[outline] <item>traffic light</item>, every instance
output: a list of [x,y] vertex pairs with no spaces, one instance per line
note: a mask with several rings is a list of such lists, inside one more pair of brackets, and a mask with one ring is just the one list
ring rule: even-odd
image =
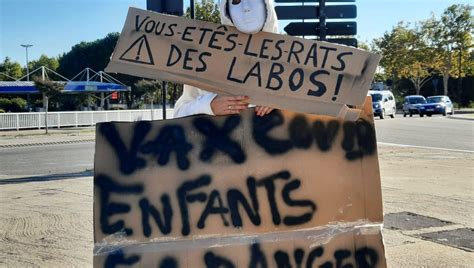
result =
[[181,16],[184,14],[183,7],[183,0],[147,0],[147,10],[155,11],[156,12],[169,14],[177,16]]

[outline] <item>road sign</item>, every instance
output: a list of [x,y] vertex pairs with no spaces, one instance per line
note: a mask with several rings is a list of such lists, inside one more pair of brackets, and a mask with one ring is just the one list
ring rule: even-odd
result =
[[[313,19],[316,17],[320,17],[320,10],[319,6],[312,5],[310,6],[276,6],[275,8],[277,15],[278,19],[282,20],[295,19]],[[326,18],[335,18],[339,19],[346,18],[357,18],[357,12],[356,5],[341,5],[339,6],[326,6],[325,8]]]
[[175,15],[178,16],[182,16],[183,14],[183,0],[147,0],[147,9],[150,10],[157,12]]
[[349,46],[356,47],[358,46],[358,43],[356,38],[338,38],[334,39],[328,39],[325,41],[333,43],[341,44]]
[[[287,25],[284,29],[287,34],[294,36],[318,36],[320,33],[320,26],[319,22],[292,22]],[[326,22],[326,35],[357,35],[357,22]]]
[[[177,16],[183,16],[184,12],[183,4],[183,0],[147,0],[147,10],[151,10],[156,12],[169,14]],[[167,97],[166,88],[166,82],[162,81],[163,96],[162,101],[162,118],[166,120],[166,95]],[[191,18],[195,19],[194,18],[194,2],[195,1],[191,0]],[[153,64],[153,60],[151,57],[151,53],[149,53],[149,64]],[[140,58],[139,53],[134,60],[138,61]],[[141,41],[139,49],[141,47],[144,41]],[[142,60],[140,63],[145,63],[147,62]],[[150,52],[147,46],[147,52]],[[148,43],[145,44],[148,46]],[[137,51],[140,53],[140,50]],[[153,114],[152,119],[153,121]]]
[[[299,3],[303,2],[307,3],[312,2],[312,3],[317,2],[319,2],[319,0],[275,0],[276,3]],[[355,2],[355,0],[326,0],[324,1],[328,3],[333,2]]]

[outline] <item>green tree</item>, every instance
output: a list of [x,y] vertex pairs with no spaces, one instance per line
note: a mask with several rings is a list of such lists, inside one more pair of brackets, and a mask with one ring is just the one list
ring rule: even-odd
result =
[[24,99],[20,97],[16,97],[11,99],[12,105],[11,111],[14,112],[22,112],[26,110],[27,106],[27,101]]
[[26,110],[27,103],[25,99],[18,97],[17,97],[10,99],[4,98],[0,98],[0,109],[4,111],[11,112],[22,112]]
[[99,39],[92,42],[82,42],[73,46],[70,51],[60,56],[58,72],[66,77],[71,78],[73,77],[83,70],[88,67],[94,70],[99,71],[104,70],[108,63],[109,63],[110,57],[114,49],[119,37],[119,33],[109,33],[105,38]]
[[423,23],[423,28],[429,38],[429,44],[436,50],[438,59],[440,63],[437,69],[443,75],[443,83],[444,95],[448,95],[448,81],[450,77],[458,77],[458,90],[460,90],[462,79],[466,74],[472,64],[470,57],[470,51],[473,47],[472,40],[472,36],[474,25],[474,20],[471,14],[472,7],[467,5],[450,5],[443,13],[439,20],[434,15]]
[[464,71],[467,77],[468,76],[474,76],[474,50],[471,50],[471,51],[467,60],[465,62],[467,63],[462,67],[464,67]]
[[169,99],[171,104],[173,108],[178,98],[182,95],[183,89],[183,84],[168,82],[167,91],[167,99]]
[[[379,66],[376,71],[374,77],[374,82],[382,82],[386,83],[387,79],[388,79],[384,69]],[[371,52],[377,53],[378,52],[376,48],[373,47],[376,45],[372,44],[367,43],[369,42],[363,41],[358,41],[358,48],[364,50]],[[346,38],[344,37],[340,36],[342,37],[340,38]]]
[[[59,65],[58,72],[68,78],[72,78],[87,67],[88,67],[96,71],[103,71],[108,64],[119,37],[119,33],[109,33],[105,38],[99,39],[92,42],[82,42],[72,47],[71,51],[64,54],[59,58]],[[139,94],[133,94],[136,89],[133,85],[142,78],[134,76],[122,74],[109,74],[126,85],[131,87],[132,93],[127,95],[127,103],[130,108],[134,102],[139,102],[136,98]]]
[[42,66],[44,66],[54,71],[56,71],[57,70],[59,66],[59,62],[57,58],[53,57],[49,57],[43,54],[42,54],[38,60],[34,60],[29,62],[29,68],[30,72],[33,71]]
[[[198,2],[195,3],[195,19],[205,21],[217,23],[220,23],[220,14],[219,5],[215,3],[211,0],[202,0],[200,3]],[[185,16],[189,18],[191,17],[191,11],[189,6],[186,11]]]
[[42,95],[43,97],[43,106],[45,110],[45,133],[48,134],[48,114],[49,98],[50,98],[64,90],[64,86],[63,84],[47,80],[43,80],[38,78],[34,78],[34,82],[35,86]]
[[145,97],[150,98],[154,96],[153,100],[154,100],[162,94],[161,89],[161,81],[156,80],[152,80],[142,79],[135,83],[134,85],[136,89],[134,93],[139,98]]
[[428,47],[423,32],[420,27],[409,28],[409,25],[401,22],[393,28],[391,32],[386,32],[383,37],[374,40],[375,50],[383,55],[380,64],[384,69],[387,75],[393,80],[405,78],[411,81],[415,88],[417,94],[419,94],[421,89],[431,78],[437,63],[434,50]]
[[[358,41],[358,48],[363,50],[370,51],[372,50],[370,46],[367,42],[362,41]],[[345,37],[340,37],[343,38]]]
[[23,73],[22,69],[20,64],[16,62],[12,62],[9,57],[5,57],[4,61],[0,65],[0,73],[2,73],[8,76],[8,77],[6,77],[4,75],[0,75],[0,80],[7,80],[8,78],[9,77],[17,79],[22,77]]
[[162,81],[154,80],[148,80],[142,79],[135,83],[136,93],[146,97],[150,100],[151,110],[151,117],[152,121],[154,118],[154,114],[153,107],[155,99],[161,95],[162,95],[161,82]]

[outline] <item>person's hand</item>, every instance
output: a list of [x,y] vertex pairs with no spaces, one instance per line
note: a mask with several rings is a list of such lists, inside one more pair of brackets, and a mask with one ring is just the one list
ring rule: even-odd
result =
[[211,109],[215,115],[223,115],[238,114],[248,108],[248,102],[249,96],[224,96],[218,95],[211,101]]
[[264,116],[270,113],[273,109],[274,108],[263,106],[256,106],[255,111],[256,115],[259,116]]

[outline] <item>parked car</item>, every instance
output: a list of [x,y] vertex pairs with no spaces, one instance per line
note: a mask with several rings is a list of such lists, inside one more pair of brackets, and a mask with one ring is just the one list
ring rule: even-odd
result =
[[454,108],[452,103],[449,97],[447,96],[432,96],[425,99],[427,103],[420,106],[420,116],[422,117],[426,114],[427,116],[431,116],[433,114],[443,114],[445,117],[448,113],[452,115],[454,114]]
[[396,104],[395,99],[391,91],[385,90],[378,91],[370,90],[369,90],[368,94],[371,95],[372,99],[374,116],[379,116],[381,120],[382,119],[384,119],[388,114],[392,118],[394,118],[396,113]]
[[403,109],[403,114],[405,118],[408,113],[410,117],[414,114],[420,114],[419,109],[421,105],[426,103],[426,99],[423,96],[419,95],[409,95],[411,96],[407,96],[404,98]]

